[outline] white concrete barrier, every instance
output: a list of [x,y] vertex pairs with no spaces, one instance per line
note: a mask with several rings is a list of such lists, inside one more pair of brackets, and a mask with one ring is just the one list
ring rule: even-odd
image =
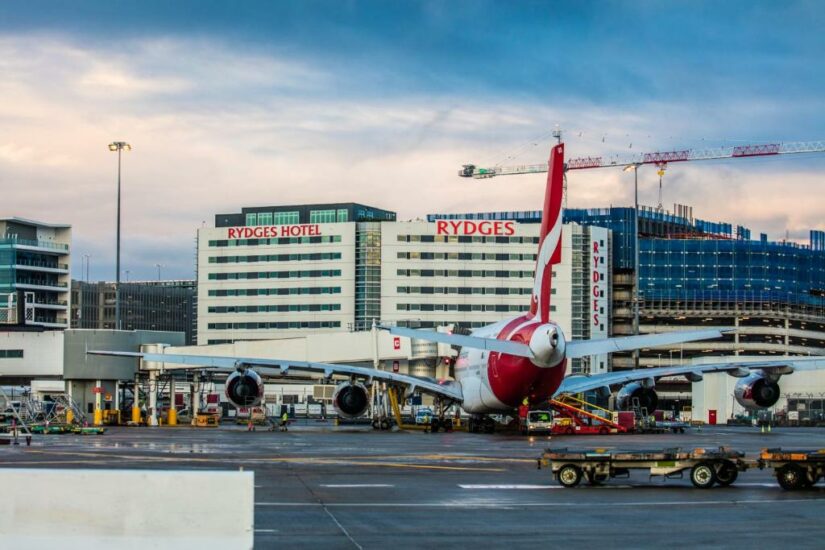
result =
[[0,469],[0,548],[53,549],[176,549],[190,548],[222,550],[253,547],[254,525],[254,474],[250,472],[198,471],[26,469]]

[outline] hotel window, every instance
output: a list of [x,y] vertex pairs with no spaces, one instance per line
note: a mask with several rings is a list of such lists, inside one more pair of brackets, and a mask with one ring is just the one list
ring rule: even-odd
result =
[[347,222],[348,220],[348,211],[345,209],[338,209],[337,212],[337,221],[340,222]]
[[246,216],[246,226],[253,226],[257,225],[257,214],[255,213],[247,213]]
[[272,225],[273,218],[273,214],[270,212],[259,212],[257,215],[257,224],[264,226]]
[[332,223],[336,221],[336,210],[311,210],[310,213],[310,223]]
[[299,223],[299,211],[286,211],[282,212],[274,212],[274,225],[293,225]]

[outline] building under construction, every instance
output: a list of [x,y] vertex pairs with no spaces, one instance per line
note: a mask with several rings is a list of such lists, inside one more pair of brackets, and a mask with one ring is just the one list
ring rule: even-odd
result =
[[[718,340],[681,344],[670,349],[641,350],[638,360],[641,367],[670,366],[710,356],[825,355],[825,232],[811,230],[808,244],[785,241],[769,241],[764,234],[752,240],[750,229],[739,225],[707,221],[694,217],[692,208],[676,204],[672,213],[661,208],[639,207],[639,300],[641,333],[703,328],[709,326],[738,328],[735,333]],[[612,235],[612,272],[611,335],[633,335],[633,290],[635,279],[634,207],[564,210],[564,222],[609,228]],[[498,212],[448,215],[457,219],[509,219],[523,223],[540,223],[541,211],[527,212]],[[690,386],[681,378],[673,383],[659,382],[665,397],[689,399]],[[628,353],[615,353],[611,358],[613,369],[633,368],[637,358]]]

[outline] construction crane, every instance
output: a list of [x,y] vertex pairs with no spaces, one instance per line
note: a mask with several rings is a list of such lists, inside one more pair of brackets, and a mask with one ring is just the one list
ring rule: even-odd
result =
[[[806,142],[794,142],[774,143],[667,151],[626,155],[577,157],[569,159],[565,166],[565,171],[574,170],[616,167],[622,168],[634,165],[655,165],[661,170],[665,169],[668,163],[692,161],[745,158],[810,153],[825,153],[825,141],[808,141]],[[529,165],[499,166],[484,168],[471,164],[463,165],[458,175],[462,177],[469,177],[480,179],[506,175],[545,173],[548,168],[546,163]]]

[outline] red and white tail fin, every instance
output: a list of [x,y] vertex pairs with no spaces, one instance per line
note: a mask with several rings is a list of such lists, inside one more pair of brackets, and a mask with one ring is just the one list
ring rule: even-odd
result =
[[548,172],[544,202],[534,285],[531,301],[530,314],[542,322],[548,322],[550,318],[550,306],[552,266],[561,261],[562,202],[564,170],[564,144],[557,144],[552,149],[548,163]]

